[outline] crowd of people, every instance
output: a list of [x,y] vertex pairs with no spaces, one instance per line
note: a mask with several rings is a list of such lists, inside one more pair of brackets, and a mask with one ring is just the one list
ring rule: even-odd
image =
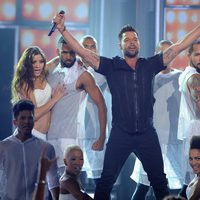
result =
[[[109,58],[98,55],[97,42],[93,36],[85,35],[79,43],[65,27],[65,15],[60,13],[54,17],[53,21],[61,35],[57,44],[57,57],[48,62],[43,51],[37,46],[28,47],[21,56],[15,70],[12,83],[13,122],[16,127],[12,135],[0,142],[0,199],[9,200],[51,200],[110,200],[110,194],[123,166],[130,154],[134,153],[136,157],[135,166],[131,178],[138,184],[131,200],[140,200],[145,199],[146,194],[151,186],[157,200],[170,199],[185,199],[196,200],[200,199],[200,135],[200,39],[200,25],[195,28],[181,40],[175,43],[167,40],[160,41],[154,56],[146,58],[139,57],[140,43],[137,31],[130,25],[123,26],[118,36],[122,57]],[[189,46],[188,54],[189,65],[183,72],[171,67],[171,63],[174,58]],[[88,177],[95,180],[95,192],[93,198],[84,189],[84,185],[80,182],[81,171],[85,171]],[[112,127],[110,128],[110,116],[106,116],[108,109],[104,95],[104,91],[108,91],[112,99]],[[170,190],[180,189],[178,196],[170,196]]]

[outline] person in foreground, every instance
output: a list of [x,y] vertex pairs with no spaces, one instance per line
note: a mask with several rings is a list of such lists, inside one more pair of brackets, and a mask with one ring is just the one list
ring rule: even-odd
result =
[[60,191],[59,200],[92,200],[92,199],[88,194],[84,192],[80,182],[79,176],[84,162],[83,153],[80,147],[76,145],[71,145],[66,149],[64,157],[65,168],[65,172],[63,174],[60,179]]
[[[38,166],[40,161],[40,156],[43,148],[45,147],[46,151],[45,156],[49,159],[55,159],[55,151],[52,145],[40,139],[33,136],[32,131],[34,124],[34,104],[29,100],[25,100],[21,99],[13,107],[13,112],[14,118],[13,123],[17,128],[13,135],[6,138],[0,142],[0,199],[7,200],[28,200],[32,199],[33,192],[36,184],[46,184],[46,179],[41,180],[37,183]],[[48,186],[54,200],[58,200],[59,192],[59,181],[57,173],[57,166],[56,161],[50,168],[47,174],[47,180]]]
[[196,175],[192,181],[189,184],[186,190],[187,198],[187,199],[192,200],[199,200],[200,198],[200,136],[192,136],[191,140],[190,141],[189,158],[189,163],[193,171]]
[[39,165],[38,172],[37,182],[36,182],[32,200],[44,200],[45,194],[45,185],[43,181],[44,180],[46,179],[47,172],[49,171],[51,166],[56,162],[57,158],[49,159],[49,158],[45,156],[45,148],[46,150],[45,146],[42,151]]
[[200,36],[200,25],[190,32],[180,41],[174,44],[162,53],[156,55],[148,58],[141,58],[138,56],[140,45],[138,34],[132,26],[127,25],[122,28],[119,34],[119,45],[123,55],[123,58],[117,56],[111,59],[99,56],[95,53],[82,47],[75,39],[66,28],[64,24],[65,19],[63,14],[57,14],[52,21],[57,24],[57,28],[74,51],[98,72],[106,76],[108,84],[112,97],[112,128],[106,149],[102,174],[100,179],[97,183],[94,200],[106,200],[110,199],[110,194],[113,186],[126,160],[133,151],[143,164],[144,169],[147,173],[150,183],[153,188],[156,198],[160,200],[169,194],[167,186],[166,176],[163,169],[163,163],[161,151],[157,135],[152,123],[153,111],[153,89],[152,83],[155,75],[166,68],[166,67],[178,54],[189,46],[192,42]]
[[199,135],[200,125],[200,68],[200,39],[193,41],[193,42],[188,49],[189,66],[186,67],[184,71],[179,78],[179,89],[181,93],[180,111],[178,123],[178,138],[182,140],[184,145],[183,147],[182,154],[183,155],[182,170],[184,174],[184,183],[182,191],[180,193],[181,196],[186,197],[185,190],[189,182],[193,179],[194,175],[187,161],[189,150],[190,140],[193,135]]

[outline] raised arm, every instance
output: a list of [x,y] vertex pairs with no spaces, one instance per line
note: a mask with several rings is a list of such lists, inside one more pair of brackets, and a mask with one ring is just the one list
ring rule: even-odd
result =
[[59,63],[59,56],[55,57],[49,61],[47,62],[46,66],[47,70],[50,70],[55,68]]
[[66,41],[77,54],[84,59],[85,62],[90,66],[97,70],[99,67],[99,65],[100,59],[98,55],[92,51],[89,50],[81,46],[79,43],[66,28],[64,24],[64,21],[65,19],[63,14],[58,14],[54,17],[53,22],[57,24],[57,28],[63,36]]
[[[33,196],[32,200],[44,200],[45,189],[46,179],[46,175],[52,165],[56,162],[57,158],[50,159],[45,156],[45,151],[47,147],[44,146],[42,151],[39,165],[38,172],[38,176],[37,181],[33,195]],[[59,188],[58,187],[57,196],[57,200],[58,198]]]
[[192,31],[185,35],[185,37],[171,46],[166,50],[163,53],[163,62],[166,67],[177,55],[188,47],[192,42],[200,37],[200,25],[197,26],[197,27],[192,30]]
[[193,75],[188,79],[187,84],[188,87],[192,98],[196,103],[197,107],[200,113],[200,76],[199,74],[195,74]]

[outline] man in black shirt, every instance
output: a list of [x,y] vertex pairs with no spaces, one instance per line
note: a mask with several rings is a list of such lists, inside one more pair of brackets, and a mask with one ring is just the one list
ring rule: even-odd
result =
[[153,107],[154,100],[152,92],[152,84],[155,74],[166,68],[166,67],[175,57],[178,54],[190,45],[192,41],[200,37],[200,25],[185,36],[183,40],[171,46],[163,52],[147,59],[138,57],[140,46],[138,35],[134,28],[128,25],[128,26],[123,27],[119,34],[120,47],[124,58],[116,57],[111,59],[99,56],[95,53],[82,47],[66,29],[64,25],[64,15],[58,14],[54,19],[58,29],[65,39],[76,53],[80,56],[91,66],[98,72],[106,76],[112,97],[112,130],[107,144],[102,175],[99,181],[98,181],[95,193],[95,200],[108,200],[110,197],[110,193],[123,165],[131,152],[135,153],[142,163],[145,171],[147,172],[149,180],[154,190],[155,196],[159,200],[168,195],[167,182],[165,174],[163,170],[163,162],[159,143],[157,135],[152,123]]

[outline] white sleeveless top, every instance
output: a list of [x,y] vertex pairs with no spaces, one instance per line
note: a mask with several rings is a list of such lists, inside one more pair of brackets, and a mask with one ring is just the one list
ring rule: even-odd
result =
[[181,95],[178,89],[179,87],[178,80],[180,75],[182,71],[174,69],[168,73],[164,74],[165,73],[160,73],[155,76],[154,87],[154,96],[156,100],[154,105],[154,109],[153,118],[154,126],[156,130],[161,144],[175,144],[180,143],[177,139],[178,117],[179,117],[180,95]]
[[178,128],[178,139],[183,140],[183,145],[182,160],[182,167],[181,167],[184,177],[184,183],[187,184],[193,179],[194,175],[193,171],[189,164],[188,160],[189,152],[190,140],[193,135],[199,135],[200,125],[200,113],[198,110],[196,103],[192,98],[188,87],[187,84],[188,79],[193,75],[198,73],[194,67],[189,66],[185,68],[184,72],[180,75],[179,80],[179,85],[180,85],[179,89],[181,92],[180,111],[179,115]]
[[59,194],[59,200],[78,200],[71,194]]
[[196,186],[198,182],[198,176],[195,176],[195,177],[189,184],[186,190],[187,199],[190,199],[192,196],[195,190]]
[[85,132],[84,119],[85,115],[86,101],[86,94],[85,90],[76,90],[76,84],[78,79],[80,75],[86,71],[85,69],[80,67],[76,61],[75,64],[70,68],[63,68],[59,65],[53,70],[49,74],[48,81],[54,89],[58,83],[66,85],[67,91],[67,95],[63,96],[55,105],[52,110],[50,127],[49,127],[47,139],[54,147],[57,155],[59,157],[58,162],[58,166],[64,166],[63,157],[65,150],[69,144],[79,144],[78,139],[83,137]]
[[50,100],[51,96],[52,90],[49,84],[47,82],[46,85],[44,89],[34,89],[33,93],[35,98],[37,107],[39,107],[45,104]]
[[[78,200],[71,194],[59,194],[59,200]],[[65,181],[69,179],[70,177],[70,175],[65,173],[61,176],[60,181]],[[81,185],[80,180],[77,176],[77,181],[81,189]]]
[[180,112],[179,114],[178,133],[178,139],[180,139],[182,140],[186,138],[190,138],[192,135],[199,134],[200,126],[200,114],[197,107],[196,103],[192,98],[190,94],[190,92],[187,85],[187,80],[194,74],[198,74],[195,68],[190,66],[189,66],[185,68],[184,72],[180,75],[179,80],[179,85],[180,85],[179,89],[181,92]]

